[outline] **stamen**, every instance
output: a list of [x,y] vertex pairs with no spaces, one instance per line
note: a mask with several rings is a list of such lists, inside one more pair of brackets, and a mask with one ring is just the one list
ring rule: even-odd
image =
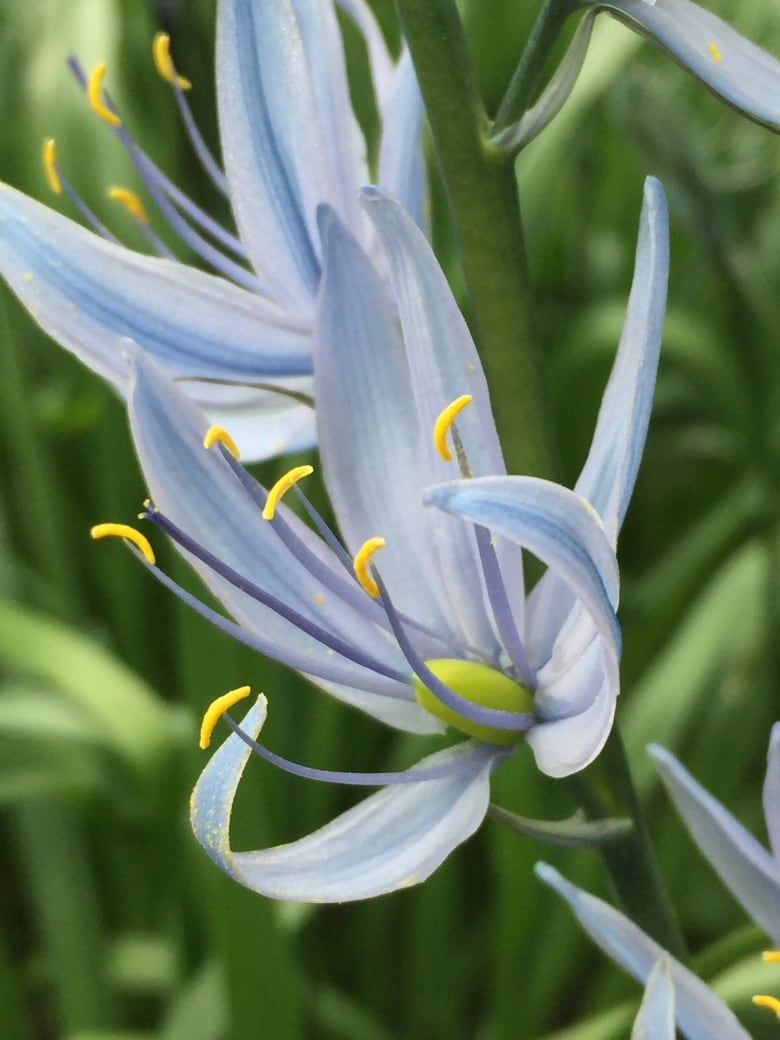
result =
[[379,598],[380,592],[378,584],[368,572],[369,560],[377,550],[383,548],[386,543],[382,537],[374,537],[366,540],[355,556],[353,562],[353,569],[359,583],[372,598]]
[[764,1007],[774,1012],[779,1019],[780,1017],[780,999],[770,995],[754,995],[752,998],[752,1002],[758,1006]]
[[768,950],[763,952],[762,957],[764,962],[771,963],[780,963],[780,950]]
[[717,45],[714,41],[709,41],[707,45],[709,53],[713,61],[717,63],[721,61],[723,56],[719,49]]
[[118,186],[112,186],[108,188],[106,193],[108,198],[120,202],[131,215],[138,221],[144,224],[148,224],[148,218],[144,207],[138,195],[131,190]]
[[167,33],[160,31],[153,37],[152,52],[155,66],[158,73],[165,81],[176,84],[181,90],[187,90],[191,88],[191,81],[177,74],[170,53],[170,38]]
[[204,436],[203,445],[204,449],[209,449],[214,443],[219,442],[227,449],[234,458],[238,460],[240,456],[239,450],[235,442],[229,433],[221,426],[214,425],[209,428]]
[[251,687],[247,685],[227,692],[213,700],[204,714],[200,728],[199,747],[204,750],[209,747],[214,728],[222,716],[239,701],[249,696],[251,692]]
[[270,520],[274,518],[277,505],[285,493],[301,479],[313,473],[313,467],[309,465],[302,465],[293,468],[285,474],[269,489],[265,505],[262,511],[262,515],[265,520]]
[[107,68],[106,62],[99,62],[88,77],[86,84],[87,97],[92,108],[103,120],[113,127],[121,127],[121,120],[114,110],[108,107],[103,100],[102,93],[102,86]]
[[94,540],[109,536],[116,536],[121,537],[130,542],[138,549],[151,566],[155,565],[156,559],[150,542],[144,535],[129,525],[111,522],[94,525],[90,530],[90,535]]
[[444,461],[451,461],[452,455],[446,440],[447,433],[458,415],[472,400],[472,395],[464,394],[453,401],[442,410],[435,422],[433,433],[433,442],[438,452]]
[[62,193],[62,182],[56,164],[56,143],[54,138],[46,138],[43,144],[42,151],[42,162],[48,183],[52,191],[57,194]]

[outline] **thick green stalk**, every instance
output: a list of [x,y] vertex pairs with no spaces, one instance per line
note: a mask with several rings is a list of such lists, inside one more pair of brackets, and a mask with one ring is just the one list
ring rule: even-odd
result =
[[571,780],[575,794],[585,811],[596,817],[629,817],[635,826],[621,840],[599,846],[599,850],[613,886],[615,895],[622,910],[636,923],[675,957],[685,963],[688,955],[658,869],[645,818],[631,776],[622,740],[615,725],[602,752],[592,765]]
[[474,333],[487,374],[495,412],[510,471],[550,476],[553,469],[553,450],[532,323],[530,286],[513,160],[500,153],[489,141],[489,123],[479,96],[459,16],[453,0],[395,0],[398,14],[415,66],[455,226],[472,313]]

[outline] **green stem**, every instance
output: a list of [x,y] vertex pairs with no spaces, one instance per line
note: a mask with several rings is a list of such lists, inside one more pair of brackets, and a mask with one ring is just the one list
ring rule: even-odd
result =
[[398,14],[415,66],[453,218],[472,310],[474,331],[491,388],[497,423],[503,435],[509,470],[551,477],[554,456],[531,317],[531,293],[513,161],[489,143],[489,123],[478,92],[460,18],[453,0],[395,0]]
[[684,962],[688,959],[686,948],[660,875],[645,818],[631,776],[619,730],[614,726],[606,745],[597,759],[588,769],[571,779],[575,794],[586,812],[597,817],[618,816],[631,818],[635,826],[621,839],[598,848],[611,880],[618,903],[629,917],[676,958]]
[[545,0],[516,70],[499,108],[493,124],[493,134],[498,133],[519,120],[530,106],[542,75],[543,70],[552,48],[556,42],[565,21],[577,6],[576,0]]

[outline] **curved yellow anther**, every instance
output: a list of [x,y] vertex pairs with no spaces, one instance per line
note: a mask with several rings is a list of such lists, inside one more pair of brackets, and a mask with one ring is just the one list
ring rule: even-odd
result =
[[293,468],[276,481],[268,492],[267,499],[262,512],[263,519],[273,520],[277,506],[283,495],[295,484],[301,479],[313,473],[313,467],[309,465],[303,465]]
[[376,599],[380,594],[380,590],[375,580],[368,572],[369,561],[375,552],[385,546],[385,540],[380,537],[374,537],[366,540],[355,556],[353,563],[354,572],[360,584],[369,595]]
[[719,49],[717,45],[714,41],[709,41],[707,45],[709,53],[713,61],[717,63],[721,61],[723,56]]
[[752,997],[752,1002],[758,1006],[765,1007],[775,1013],[780,1019],[780,999],[774,997],[770,995],[756,995]]
[[780,950],[767,950],[762,952],[762,957],[764,962],[771,963],[780,963]]
[[121,126],[121,120],[117,114],[104,103],[102,96],[102,86],[107,68],[106,62],[99,62],[89,76],[87,82],[87,97],[92,108],[103,120],[113,127]]
[[452,457],[447,441],[447,433],[458,415],[472,400],[472,395],[464,394],[453,401],[441,411],[434,425],[433,436],[434,445],[441,457],[446,461],[450,461]]
[[48,138],[44,140],[42,148],[42,161],[46,177],[49,185],[53,192],[59,195],[62,191],[62,184],[57,167],[56,160],[56,143],[54,138]]
[[90,530],[90,534],[93,539],[98,539],[109,536],[121,537],[130,542],[139,550],[150,565],[154,566],[156,562],[155,554],[148,539],[136,529],[128,525],[117,523],[101,523],[93,526]]
[[170,36],[166,33],[161,31],[155,34],[152,45],[152,51],[155,67],[161,78],[170,83],[174,83],[174,77],[177,86],[183,90],[191,89],[191,81],[177,74],[170,53]]
[[108,198],[120,202],[131,215],[141,223],[148,224],[148,218],[142,202],[138,195],[134,192],[120,186],[112,186],[108,188],[106,193]]
[[204,449],[209,449],[214,443],[219,442],[238,460],[240,456],[239,450],[235,442],[229,433],[221,426],[214,425],[209,428],[204,436],[203,445]]
[[250,686],[243,686],[230,691],[216,698],[209,706],[204,714],[200,728],[199,747],[204,750],[209,747],[214,728],[224,713],[232,707],[239,701],[250,695],[251,691]]

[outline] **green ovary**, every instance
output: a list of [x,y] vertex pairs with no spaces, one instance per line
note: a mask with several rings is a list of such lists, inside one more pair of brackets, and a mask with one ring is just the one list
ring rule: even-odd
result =
[[[430,671],[453,691],[474,704],[483,707],[515,712],[532,712],[534,708],[533,696],[528,688],[485,664],[455,659],[433,659],[425,662]],[[469,720],[444,704],[437,697],[418,677],[413,676],[412,684],[418,703],[431,714],[451,726],[486,743],[509,745],[516,743],[523,736],[521,732],[496,728]]]

